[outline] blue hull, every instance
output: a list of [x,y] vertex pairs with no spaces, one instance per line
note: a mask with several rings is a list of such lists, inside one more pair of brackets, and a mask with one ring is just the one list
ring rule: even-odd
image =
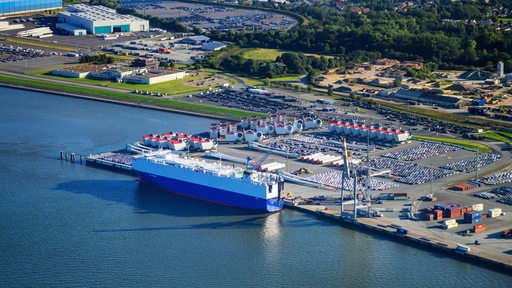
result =
[[264,212],[275,212],[281,210],[283,207],[283,201],[280,201],[278,198],[266,199],[249,196],[211,187],[198,184],[150,174],[138,171],[139,176],[141,180],[155,185],[160,188],[175,194],[228,206]]

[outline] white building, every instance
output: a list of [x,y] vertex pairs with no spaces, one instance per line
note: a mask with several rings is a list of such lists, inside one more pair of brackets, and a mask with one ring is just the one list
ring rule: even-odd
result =
[[125,15],[117,14],[114,9],[112,9],[102,6],[91,6],[83,4],[67,5],[67,12],[58,12],[58,21],[75,27],[87,30],[88,33],[93,34],[106,34],[124,32],[128,32],[149,31],[149,21],[129,15]]
[[151,70],[132,74],[123,77],[123,82],[127,83],[142,84],[152,84],[184,78],[186,75],[186,71],[173,71]]
[[85,35],[87,34],[87,30],[82,28],[80,28],[64,23],[57,23],[56,26],[57,29],[60,29],[65,31],[69,34],[75,36],[80,36]]

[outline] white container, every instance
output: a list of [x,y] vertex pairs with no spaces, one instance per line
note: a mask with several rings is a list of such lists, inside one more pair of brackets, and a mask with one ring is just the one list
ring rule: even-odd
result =
[[456,220],[457,219],[446,219],[443,224],[446,225],[451,225],[449,224],[457,223]]
[[502,209],[500,208],[493,208],[488,210],[488,216],[492,218],[493,217],[497,217],[501,215],[502,213]]
[[472,205],[473,211],[483,211],[484,207],[483,209],[483,203],[477,203],[479,204],[474,204]]
[[458,227],[458,223],[456,222],[448,224],[442,224],[442,228],[445,229],[449,229],[453,228]]
[[466,246],[462,245],[457,245],[455,249],[458,251],[463,252],[465,253],[470,251],[470,248]]

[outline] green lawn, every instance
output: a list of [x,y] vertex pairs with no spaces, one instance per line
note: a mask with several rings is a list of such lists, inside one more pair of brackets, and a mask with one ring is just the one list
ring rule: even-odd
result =
[[245,111],[222,107],[211,106],[172,100],[158,97],[140,95],[132,93],[127,93],[110,91],[99,88],[92,88],[73,85],[73,83],[67,84],[55,83],[42,80],[34,80],[8,76],[0,74],[0,82],[18,85],[22,87],[30,87],[47,90],[82,95],[90,95],[108,100],[115,100],[122,101],[134,104],[139,104],[152,105],[164,108],[176,109],[176,110],[214,116],[225,117],[236,119],[253,115],[266,116],[264,113],[257,113]]
[[299,79],[300,75],[287,75],[289,76],[273,78],[272,77],[271,82],[278,81],[288,82],[293,81],[299,81]]
[[72,51],[76,51],[76,47],[72,47],[65,45],[61,45],[43,42],[30,40],[28,39],[23,39],[11,37],[6,37],[7,42],[26,45],[57,50]]
[[494,140],[503,142],[508,144],[512,143],[512,133],[500,132],[484,132],[486,133],[481,133],[477,135],[482,137]]
[[[210,73],[205,72],[201,72],[196,76],[191,76],[180,79],[149,85],[145,84],[135,84],[119,83],[108,80],[81,78],[67,78],[59,76],[55,76],[47,73],[51,70],[46,70],[40,71],[26,73],[35,76],[45,77],[73,82],[85,83],[93,85],[117,88],[131,90],[129,91],[138,90],[165,93],[169,95],[182,95],[207,90],[210,86],[205,86],[187,85],[186,83],[196,80],[200,80],[210,76]],[[230,78],[225,80],[231,84],[235,84],[236,82]]]
[[418,140],[422,140],[442,143],[451,144],[463,147],[484,153],[488,153],[492,151],[491,150],[487,145],[476,142],[470,140],[458,139],[449,138],[437,137],[427,136],[413,135],[412,138]]
[[241,56],[247,59],[251,59],[259,61],[275,61],[277,57],[282,55],[285,52],[280,50],[274,49],[268,49],[260,48],[256,49],[253,48],[249,49],[245,49],[241,52]]
[[[243,58],[256,60],[257,61],[275,61],[278,56],[280,56],[287,51],[280,50],[276,49],[258,48],[250,48],[246,49],[243,49],[240,53],[240,54]],[[322,55],[315,54],[311,54],[307,53],[306,56],[313,56],[318,58]],[[332,56],[324,56],[327,58],[332,58]]]

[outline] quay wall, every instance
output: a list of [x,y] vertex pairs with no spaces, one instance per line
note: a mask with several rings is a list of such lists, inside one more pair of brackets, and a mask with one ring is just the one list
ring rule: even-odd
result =
[[340,212],[325,209],[325,207],[320,205],[293,205],[286,202],[285,207],[294,210],[317,216],[317,217],[335,222],[347,228],[356,229],[367,232],[376,232],[380,234],[408,244],[443,253],[462,260],[480,264],[484,263],[507,273],[512,272],[512,256],[501,253],[497,253],[480,248],[476,246],[471,246],[471,252],[463,253],[456,250],[457,244],[452,241],[445,239],[436,239],[429,235],[418,230],[413,230],[407,227],[408,233],[404,235],[396,232],[397,225],[386,222],[385,218],[359,218],[355,219],[345,218],[340,219]]

